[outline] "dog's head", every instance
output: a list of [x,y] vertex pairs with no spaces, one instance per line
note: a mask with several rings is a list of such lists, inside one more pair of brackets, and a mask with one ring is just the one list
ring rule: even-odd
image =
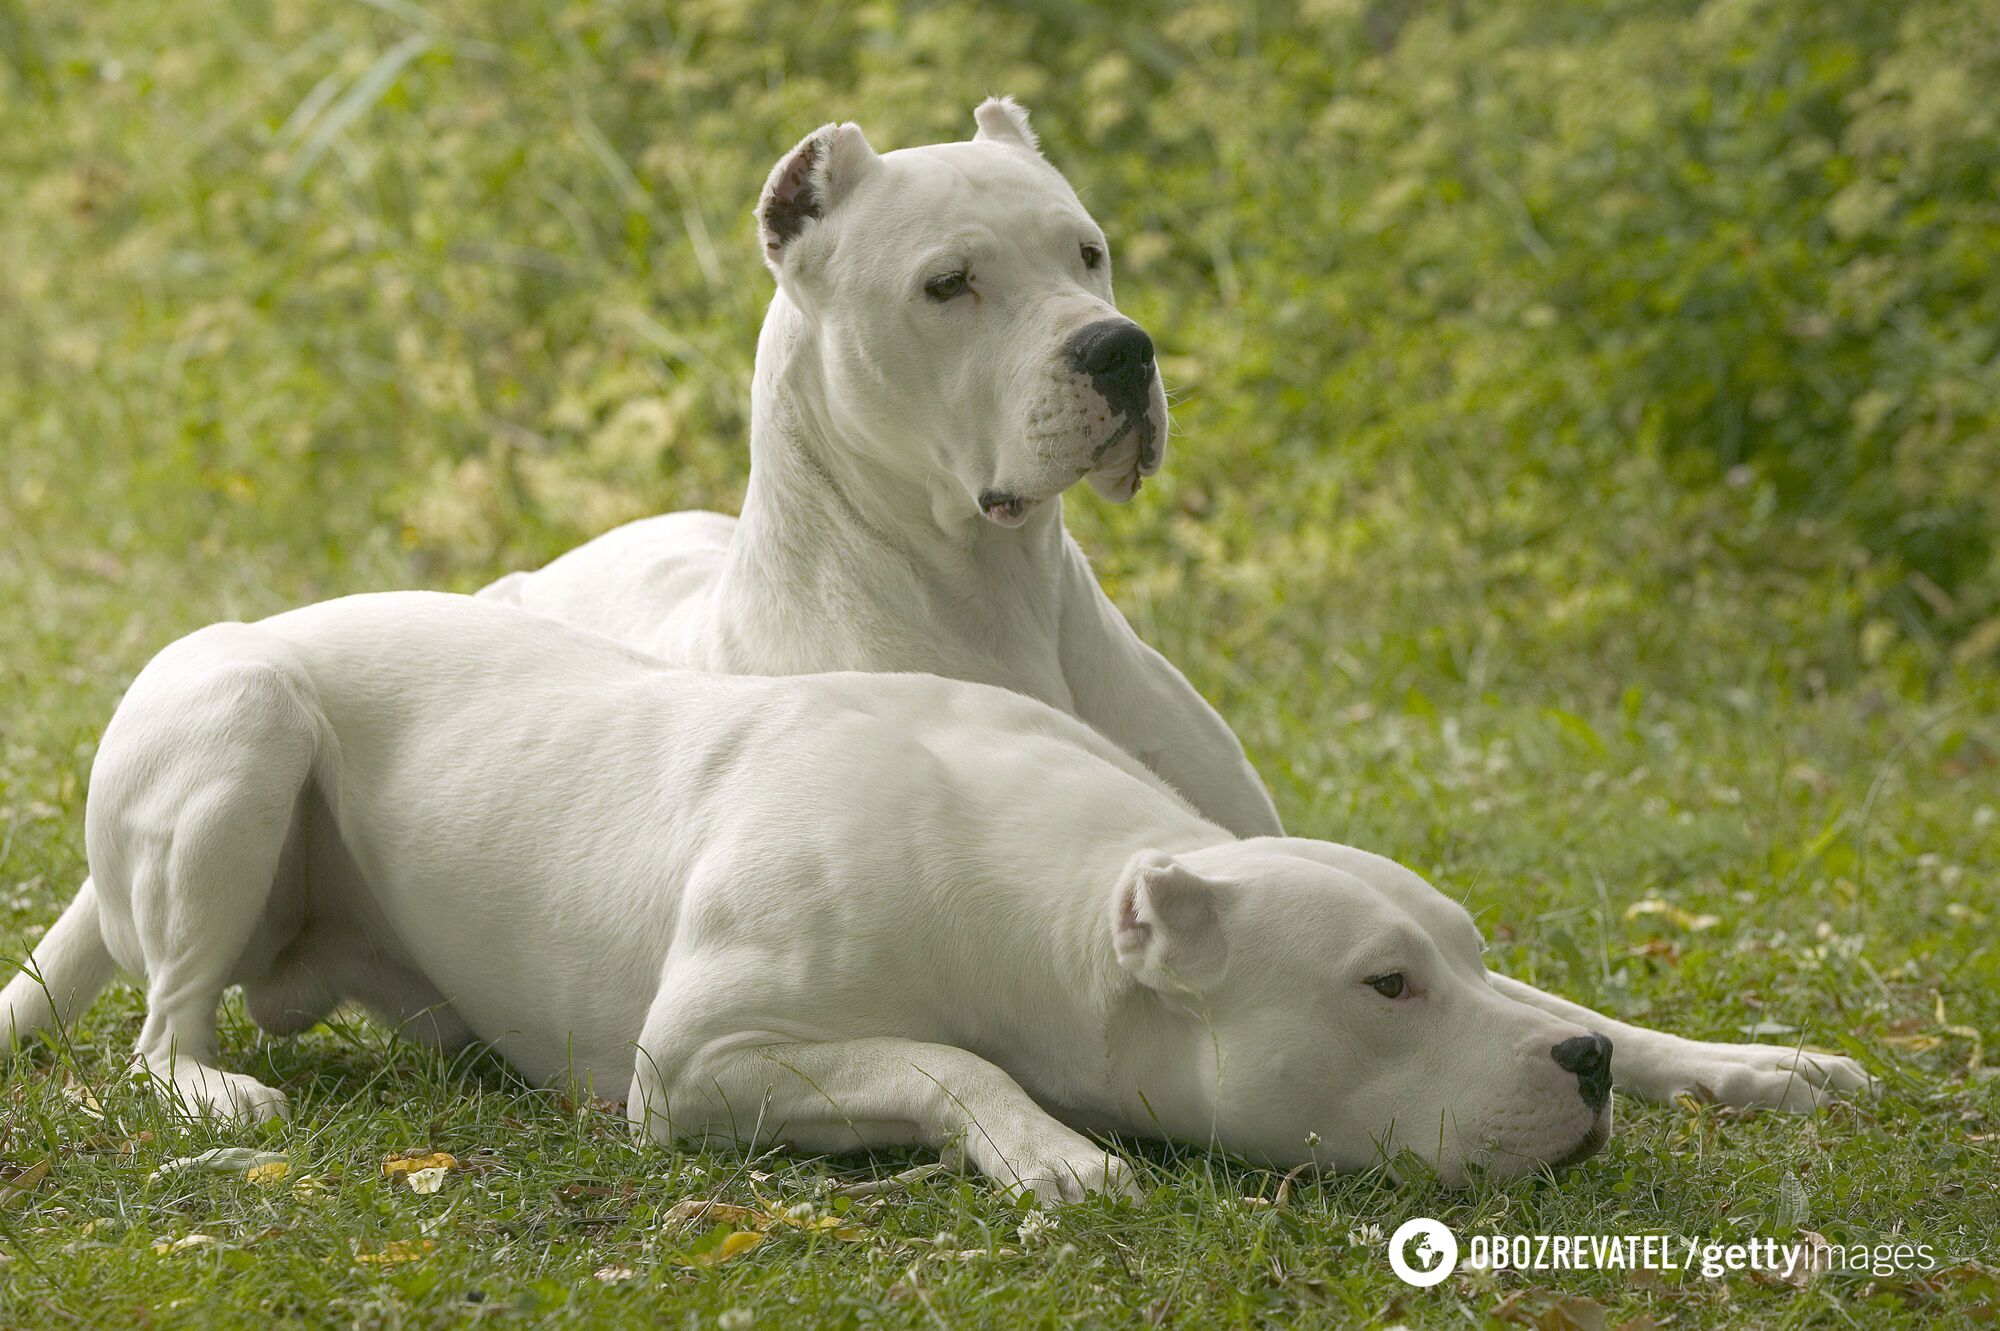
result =
[[1466,912],[1412,872],[1386,859],[1341,846],[1290,838],[1262,838],[1174,856],[1144,850],[1129,863],[1113,897],[1111,928],[1118,964],[1141,985],[1140,1037],[1196,1071],[1180,1094],[1159,1097],[1182,1122],[1162,1123],[1174,1135],[1214,1136],[1220,1146],[1284,1166],[1312,1163],[1350,1169],[1380,1164],[1407,1148],[1455,1187],[1477,1168],[1499,1179],[1580,1160],[1600,1149],[1610,1133],[1610,1042],[1602,1035],[1504,996],[1488,984],[1479,932]]
[[1126,501],[1162,462],[1167,424],[1166,403],[1149,336],[1113,304],[1110,246],[1063,176],[1042,156],[1024,110],[1007,98],[978,106],[974,139],[877,154],[854,124],[829,124],[809,135],[774,167],[757,209],[764,254],[784,293],[814,327],[831,425],[891,466],[941,474],[964,492],[966,510],[1013,528],[1081,476],[1113,501]]

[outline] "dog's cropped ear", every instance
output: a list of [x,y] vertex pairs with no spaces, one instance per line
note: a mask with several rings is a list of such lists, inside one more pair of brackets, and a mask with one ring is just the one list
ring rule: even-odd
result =
[[1006,143],[1024,148],[1031,152],[1039,152],[1038,140],[1030,124],[1028,112],[1010,96],[988,98],[974,110],[976,127],[975,140]]
[[1191,993],[1220,974],[1227,952],[1217,901],[1218,886],[1175,858],[1158,850],[1143,850],[1128,861],[1112,899],[1113,950],[1121,967],[1146,987],[1172,994]]
[[774,272],[782,272],[784,261],[794,242],[833,211],[858,182],[875,169],[880,160],[858,126],[851,123],[829,124],[807,136],[774,166],[760,197],[757,214],[765,258]]

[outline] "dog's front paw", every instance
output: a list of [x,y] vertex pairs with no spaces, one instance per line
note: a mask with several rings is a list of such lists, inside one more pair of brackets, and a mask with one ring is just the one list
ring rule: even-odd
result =
[[1078,1136],[1074,1143],[1055,1143],[1029,1154],[1027,1159],[1011,1161],[1000,1178],[1010,1193],[1017,1196],[1032,1191],[1037,1203],[1045,1206],[1081,1201],[1090,1195],[1105,1194],[1137,1201],[1143,1196],[1130,1165],[1118,1156]]
[[1809,1112],[1840,1096],[1872,1093],[1876,1082],[1857,1061],[1847,1057],[1785,1046],[1758,1044],[1734,1045],[1686,1041],[1663,1060],[1647,1098],[1671,1100],[1683,1094],[1737,1108],[1763,1108],[1795,1113]]

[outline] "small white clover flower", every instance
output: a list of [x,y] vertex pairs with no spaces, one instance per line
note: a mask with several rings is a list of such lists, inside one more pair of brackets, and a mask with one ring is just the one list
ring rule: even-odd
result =
[[1017,1230],[1018,1237],[1024,1243],[1032,1242],[1057,1227],[1057,1220],[1044,1211],[1035,1209],[1024,1216]]

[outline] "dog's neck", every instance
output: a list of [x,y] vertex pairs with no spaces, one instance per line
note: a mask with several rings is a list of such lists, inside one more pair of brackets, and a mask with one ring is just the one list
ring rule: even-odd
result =
[[[737,617],[786,612],[781,603],[809,596],[814,604],[791,612],[828,615],[862,636],[920,622],[924,633],[961,637],[976,657],[1003,656],[1032,644],[1053,652],[1066,552],[1059,500],[1046,501],[1019,529],[1005,530],[981,517],[962,487],[923,458],[895,458],[880,440],[844,438],[837,413],[828,410],[825,373],[811,319],[780,292],[771,305],[759,342],[752,398],[751,474],[735,538],[713,602],[728,631],[756,631]],[[993,679],[1041,696],[1045,691],[1021,679]]]
[[[1120,877],[1133,853],[1148,847],[1188,854],[1227,836],[1197,818],[1177,814],[1155,820],[1127,805],[1103,811],[1107,822],[1123,814],[1121,829],[1070,861],[1046,867],[1063,881],[1044,909],[993,917],[981,930],[976,944],[986,955],[1007,955],[1007,992],[988,992],[985,1007],[1018,1015],[1024,1024],[1013,1038],[1036,1045],[1043,1080],[1027,1089],[1071,1124],[1088,1130],[1128,1132],[1202,1142],[1212,1135],[1217,1054],[1212,1029],[1195,1004],[1169,1000],[1138,982],[1117,963],[1112,936],[1112,903]],[[1057,792],[1057,797],[1080,807],[1092,799],[1086,792]]]

